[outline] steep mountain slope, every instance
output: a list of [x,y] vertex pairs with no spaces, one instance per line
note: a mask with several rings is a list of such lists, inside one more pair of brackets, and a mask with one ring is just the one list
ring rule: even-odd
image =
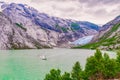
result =
[[92,43],[82,46],[78,47],[81,48],[90,48],[94,49],[97,48],[109,50],[112,49],[120,49],[120,16],[117,17],[113,20],[104,25],[100,31],[99,34],[98,34],[93,38]]
[[[94,37],[93,41],[97,41],[97,38],[99,41],[100,38],[106,34],[107,34],[108,31],[112,33],[113,32],[115,31],[113,31],[111,32],[110,30],[112,27],[120,22],[120,16],[117,16],[117,17],[109,22],[102,26],[99,32],[99,34],[98,34]],[[108,35],[110,35],[109,33]]]
[[[46,15],[48,14],[38,12],[37,10],[33,8],[23,4],[19,4],[13,3],[9,4],[2,2],[1,2],[2,14],[4,14],[10,20],[13,27],[15,28],[14,31],[18,31],[18,34],[20,34],[22,39],[23,38],[24,38],[22,43],[23,43],[24,46],[24,39],[27,40],[31,39],[29,37],[33,38],[29,42],[33,45],[29,48],[35,48],[43,46],[56,47],[56,46],[58,47],[62,46],[63,47],[68,47],[69,43],[69,41],[74,41],[82,37],[96,34],[98,32],[99,28],[100,27],[92,23],[84,21],[79,21],[64,19],[59,18],[50,16]],[[35,44],[35,43],[39,43],[36,47]],[[0,23],[4,25],[6,23]],[[21,48],[25,48],[24,47],[20,47]],[[16,38],[18,38],[17,35]],[[19,41],[19,40],[20,39],[16,40]],[[2,26],[1,24],[0,27]],[[18,49],[19,47],[17,46]],[[17,26],[17,30],[16,28]],[[34,44],[32,44],[33,42]]]
[[[25,28],[22,26],[18,26],[12,23],[12,21],[6,16],[2,13],[0,13],[0,49],[23,49],[38,48],[44,48],[45,46],[45,45],[41,45],[43,44],[37,41],[39,40],[36,40],[33,36],[29,35],[28,31],[26,34],[26,28]],[[43,31],[39,29],[39,31],[43,32],[45,31]],[[49,45],[46,45],[46,47],[47,46]],[[37,31],[37,28],[36,29]]]

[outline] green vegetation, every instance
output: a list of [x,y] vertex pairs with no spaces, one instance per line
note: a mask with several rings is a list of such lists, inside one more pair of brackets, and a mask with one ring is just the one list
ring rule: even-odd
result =
[[69,27],[59,26],[61,25],[57,24],[55,26],[56,29],[61,31],[62,32],[66,33],[70,30],[72,30],[74,32],[79,30],[81,32],[85,31],[80,27],[78,23],[76,23],[72,22],[71,25],[70,29]]
[[50,73],[48,74],[46,74],[46,76],[44,80],[81,80],[82,78],[82,70],[79,62],[76,62],[76,63],[73,67],[72,73],[68,73],[66,72],[62,75],[61,76],[61,71],[59,69],[55,70],[55,69],[50,70]]
[[29,49],[33,49],[29,47],[30,46],[24,45],[21,46],[20,43],[15,43],[11,42],[10,45],[11,43],[11,49],[14,50],[18,50]]
[[61,73],[60,75],[61,71],[58,69],[59,70],[52,69],[50,72],[50,74],[47,74],[45,79],[43,80],[61,80]]
[[119,26],[120,28],[120,23],[119,23],[117,24],[116,24],[106,33],[99,39],[102,40],[103,40],[107,38],[114,32],[117,30],[118,30]]
[[78,31],[82,32],[83,34],[84,30],[80,27],[81,26],[77,23],[72,22],[71,25],[71,29],[73,32]]
[[25,31],[27,31],[27,29],[23,27],[23,24],[21,23],[15,23],[16,25],[17,26],[24,30]]
[[[111,29],[100,38],[98,42],[91,43],[81,46],[77,46],[72,48],[82,48],[89,49],[87,48],[91,49],[95,49],[101,46],[106,47],[108,48],[105,50],[118,49],[120,48],[120,47],[116,47],[114,46],[118,44],[119,42],[120,44],[120,38],[119,34],[116,33],[113,37],[110,37],[111,34],[117,30],[118,30],[119,26],[120,28],[120,23],[119,23],[115,25],[111,28]],[[111,49],[111,44],[113,46]]]
[[56,29],[60,30],[65,33],[67,33],[69,29],[69,28],[62,27],[57,24],[55,26]]
[[117,55],[116,59],[111,59],[106,53],[102,54],[100,50],[97,49],[94,55],[95,56],[92,56],[88,58],[86,63],[85,68],[86,69],[82,70],[79,62],[76,62],[75,65],[74,65],[72,70],[71,73],[64,72],[66,73],[62,74],[61,75],[61,71],[58,69],[59,70],[52,69],[49,74],[47,74],[44,80],[107,80],[111,79],[109,80],[117,79],[119,80],[120,78],[120,66],[119,68],[120,64],[120,50],[117,54]]
[[61,28],[57,23],[55,26],[56,29],[61,29]]
[[79,24],[75,23],[72,22],[71,24],[71,28],[74,30],[79,30],[80,28]]
[[67,32],[67,28],[61,27],[62,31],[66,33]]
[[70,73],[65,72],[64,75],[61,76],[61,80],[72,80],[70,76]]
[[[112,44],[115,44],[116,42],[116,38],[107,38],[109,39],[102,40],[98,42],[87,44],[82,46],[72,47],[75,48],[82,48],[87,49],[87,48],[91,49],[95,49],[99,47],[100,46],[108,46]],[[110,48],[109,49],[110,51]]]
[[81,80],[82,78],[82,70],[79,62],[76,62],[74,66],[73,67],[71,74],[71,76],[72,80]]
[[[25,45],[21,45],[21,43],[15,43],[11,42],[10,45],[11,43],[11,49],[13,50],[17,50],[30,49],[35,49],[33,48],[32,48],[24,44]],[[46,49],[50,49],[52,47],[48,46],[44,45],[44,46],[38,43],[39,42],[34,42],[34,47],[35,45],[37,49],[44,49],[42,48]]]

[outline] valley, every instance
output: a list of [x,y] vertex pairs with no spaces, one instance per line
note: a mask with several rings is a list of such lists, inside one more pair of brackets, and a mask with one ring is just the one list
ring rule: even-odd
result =
[[[27,5],[22,4],[10,3],[10,4],[2,2],[1,5],[2,13],[1,11],[0,19],[1,23],[0,21],[1,28],[0,26],[0,31],[2,31],[2,34],[0,34],[0,42],[1,40],[0,46],[1,44],[0,49],[38,49],[45,48],[62,47],[66,48],[70,47],[70,46],[69,42],[73,42],[76,40],[85,36],[95,35],[99,30],[99,26],[90,22],[86,21],[77,21],[69,19],[64,19],[56,17],[50,16],[44,13],[42,13],[31,7]],[[4,41],[2,40],[7,39]],[[3,27],[5,28],[2,28]],[[4,37],[5,36],[7,37]]]

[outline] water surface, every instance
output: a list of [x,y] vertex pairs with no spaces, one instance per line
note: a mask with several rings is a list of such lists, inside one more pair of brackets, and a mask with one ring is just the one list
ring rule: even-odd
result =
[[[80,61],[82,67],[84,68],[85,62],[86,62],[86,58],[92,55],[96,51],[92,50],[76,49],[44,49],[40,50],[1,50],[0,53],[0,80],[43,80],[45,76],[45,74],[49,72],[52,68],[58,69],[58,68],[64,71],[70,72],[72,68],[72,67],[76,61]],[[40,56],[42,55],[46,55],[47,59],[48,60],[41,60]],[[113,52],[108,52],[110,56],[111,57],[115,57],[115,53]]]

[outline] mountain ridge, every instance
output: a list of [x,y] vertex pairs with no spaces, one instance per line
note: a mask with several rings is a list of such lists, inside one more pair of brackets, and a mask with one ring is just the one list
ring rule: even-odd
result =
[[116,17],[116,18],[109,22],[104,25],[103,26],[100,31],[96,36],[94,36],[93,40],[91,41],[92,42],[86,45],[75,47],[78,48],[87,48],[96,49],[96,48],[108,50],[115,49],[120,49],[120,15]]
[[[32,44],[32,47],[30,48],[36,48],[38,47],[43,48],[44,46],[49,47],[70,47],[68,43],[76,40],[82,37],[91,35],[95,35],[99,30],[99,26],[96,25],[92,23],[84,21],[79,21],[64,19],[56,17],[50,16],[46,15],[48,14],[38,12],[37,10],[33,8],[23,4],[10,3],[10,4],[5,3],[1,5],[2,9],[2,13],[6,16],[11,20],[13,26],[16,27],[16,26],[21,29],[23,29],[19,31],[19,30],[17,31],[21,34],[21,38],[23,38],[23,33],[25,34],[24,36],[28,36],[34,39],[28,42]],[[28,40],[27,37],[24,37],[25,40]],[[35,46],[36,43],[40,45]],[[18,46],[14,45],[16,46],[19,50],[19,46]],[[18,43],[16,44],[18,45]],[[20,44],[22,44],[21,42]],[[18,41],[19,43],[19,40]]]

